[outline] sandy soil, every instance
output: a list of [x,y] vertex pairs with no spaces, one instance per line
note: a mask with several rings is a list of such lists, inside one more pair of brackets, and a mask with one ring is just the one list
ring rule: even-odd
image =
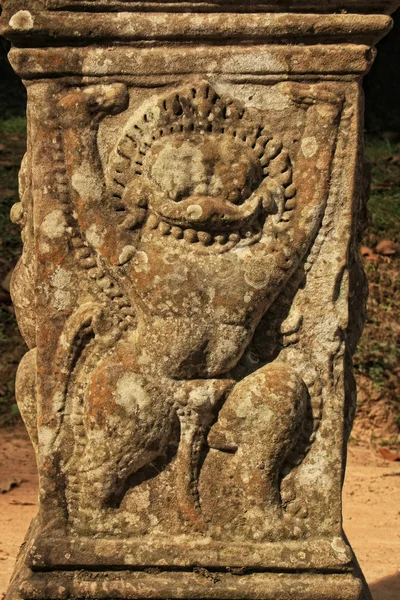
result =
[[26,431],[22,426],[11,430],[0,429],[0,600],[6,589],[13,569],[15,560],[19,547],[22,543],[26,532],[32,518],[36,514],[37,502],[37,490],[38,486],[36,464],[33,450]]
[[344,490],[344,529],[350,541],[371,589],[374,600],[400,600],[400,462],[391,462],[384,460],[376,453],[369,449],[350,445],[348,453],[348,467]]
[[[348,460],[348,468],[344,494],[344,518],[345,530],[352,544],[371,589],[374,600],[400,600],[400,462],[387,462],[372,450],[350,445]],[[13,430],[0,430],[0,599],[3,596],[14,565],[15,558],[31,519],[35,515],[37,499],[37,479],[34,455],[25,430],[21,427]]]

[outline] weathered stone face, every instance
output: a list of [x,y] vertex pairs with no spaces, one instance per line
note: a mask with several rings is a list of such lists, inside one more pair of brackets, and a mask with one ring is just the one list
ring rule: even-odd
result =
[[29,148],[21,172],[21,202],[14,207],[11,218],[23,228],[24,252],[14,276],[13,293],[21,330],[30,348],[20,366],[17,383],[18,403],[37,451],[40,478],[40,509],[18,563],[8,599],[125,598],[212,598],[314,600],[361,600],[369,597],[341,527],[341,493],[345,449],[356,401],[350,360],[364,320],[365,283],[356,248],[365,222],[366,183],[362,160],[360,79],[372,63],[374,42],[390,28],[388,13],[397,3],[386,1],[265,2],[131,2],[127,0],[50,0],[46,3],[7,0],[2,17],[4,33],[13,41],[12,60],[28,87]]

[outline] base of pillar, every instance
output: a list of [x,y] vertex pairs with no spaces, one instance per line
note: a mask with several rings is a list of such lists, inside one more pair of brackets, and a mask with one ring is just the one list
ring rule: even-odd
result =
[[156,599],[247,600],[369,600],[370,596],[360,579],[351,574],[285,573],[256,573],[241,575],[208,571],[200,567],[194,572],[173,572],[154,569],[154,573],[125,571],[87,571],[81,570],[73,572],[62,571],[35,573],[27,573],[13,583],[6,600],[65,600],[73,598],[80,598],[101,600],[120,599],[128,600],[145,599]]
[[[355,558],[345,560],[341,568],[335,567],[327,568],[322,561],[318,567],[298,568],[298,564],[290,568],[242,568],[234,567],[206,568],[200,564],[210,559],[206,551],[203,556],[203,560],[198,562],[198,566],[184,567],[171,566],[166,559],[164,565],[152,566],[129,566],[128,554],[119,564],[103,554],[103,563],[93,561],[93,547],[89,547],[86,556],[78,552],[75,557],[66,552],[65,559],[69,566],[56,566],[58,551],[65,549],[70,542],[68,538],[53,545],[53,560],[46,566],[32,563],[32,550],[36,549],[36,557],[40,558],[40,545],[45,549],[49,538],[44,538],[39,534],[40,527],[36,519],[31,525],[17,561],[13,578],[5,600],[73,600],[77,599],[98,600],[176,600],[373,600]],[[72,560],[80,556],[82,562]]]
[[368,589],[356,567],[353,573],[283,572],[253,572],[243,573],[236,569],[229,572],[211,571],[200,566],[193,569],[180,571],[157,568],[132,571],[121,566],[120,570],[82,569],[77,566],[75,570],[32,571],[25,565],[23,551],[16,566],[16,571],[5,600],[66,600],[77,599],[98,600],[162,600],[182,600],[186,599],[201,600],[372,600]]

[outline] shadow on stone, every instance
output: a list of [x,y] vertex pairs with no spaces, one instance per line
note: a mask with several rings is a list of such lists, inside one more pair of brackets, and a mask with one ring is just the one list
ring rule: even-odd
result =
[[397,573],[379,580],[370,585],[370,590],[373,596],[373,600],[395,600],[400,598],[400,572]]

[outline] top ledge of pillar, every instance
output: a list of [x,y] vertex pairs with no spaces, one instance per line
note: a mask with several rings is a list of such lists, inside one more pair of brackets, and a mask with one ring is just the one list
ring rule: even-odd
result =
[[337,13],[372,14],[376,13],[389,14],[394,11],[399,4],[398,0],[241,0],[4,0],[0,3],[6,12],[15,12],[22,9],[31,10],[56,10],[106,12],[198,12],[261,13],[317,13],[322,14]]
[[[324,57],[329,46],[342,54],[347,47],[349,54],[340,62],[331,61],[330,68],[314,63],[305,70],[313,73],[326,69],[330,72],[358,74],[366,73],[375,55],[369,50],[391,29],[392,23],[389,13],[400,5],[400,0],[126,0],[0,0],[3,9],[0,21],[0,33],[12,42],[14,49],[10,55],[16,69],[23,78],[39,77],[44,72],[58,73],[59,62],[52,64],[48,53],[42,58],[24,50],[31,48],[53,49],[59,53],[62,46],[71,46],[82,55],[88,53],[87,47],[107,47],[117,52],[120,45],[148,51],[149,44],[176,46],[191,44],[195,47],[200,44],[223,45],[275,45],[279,55],[283,46],[295,49],[301,45],[320,49]],[[64,70],[74,74],[86,71],[79,66],[64,63]],[[295,73],[303,69],[304,58],[291,67]],[[349,55],[360,57],[357,65],[350,64]],[[90,68],[87,73],[98,74],[96,69]],[[39,60],[41,67],[37,67],[34,56]],[[28,58],[36,64],[28,64]]]
[[[221,42],[228,40],[233,43],[246,42],[263,43],[316,44],[343,44],[347,43],[373,45],[390,30],[392,22],[388,15],[400,4],[400,0],[165,0],[3,0],[0,32],[17,47],[50,46],[62,44],[71,45],[78,43],[92,44],[118,41],[122,43],[158,42]],[[222,19],[216,18],[217,14],[225,13]]]

